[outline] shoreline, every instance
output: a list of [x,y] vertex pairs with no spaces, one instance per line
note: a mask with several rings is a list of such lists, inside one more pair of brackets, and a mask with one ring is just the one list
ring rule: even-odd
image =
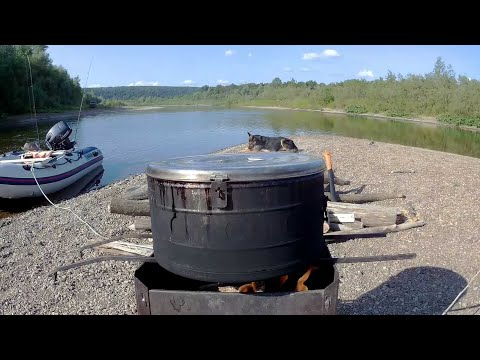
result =
[[292,111],[318,112],[322,113],[331,114],[347,115],[354,116],[360,116],[364,117],[391,120],[411,122],[454,128],[459,128],[463,130],[471,131],[476,132],[480,132],[480,128],[470,126],[462,125],[457,126],[445,123],[439,121],[433,117],[415,118],[411,118],[395,117],[378,114],[369,113],[361,114],[357,114],[349,113],[343,110],[329,109],[316,109],[294,108],[278,106],[262,106],[246,105],[242,105],[241,108],[245,108],[264,109],[269,110]]
[[[480,256],[476,248],[478,221],[474,215],[480,211],[480,186],[480,162],[474,158],[432,150],[379,142],[372,144],[367,140],[334,135],[293,136],[299,148],[307,153],[320,156],[324,149],[332,149],[337,176],[353,181],[351,185],[338,187],[338,191],[353,191],[365,184],[364,192],[402,192],[407,198],[381,201],[377,205],[403,208],[412,205],[420,218],[428,224],[421,228],[389,234],[385,237],[356,239],[329,245],[332,255],[341,257],[379,255],[412,252],[417,254],[416,259],[378,263],[342,264],[338,268],[342,281],[339,288],[338,314],[419,314],[434,315],[442,312],[477,271]],[[136,314],[135,291],[133,273],[141,264],[116,261],[106,261],[58,273],[58,281],[54,284],[49,274],[56,267],[81,260],[75,250],[93,240],[98,240],[89,229],[71,214],[61,209],[48,205],[31,210],[0,222],[0,252],[3,275],[0,279],[0,314]],[[121,195],[127,188],[144,184],[146,178],[144,172],[115,182],[72,199],[60,202],[59,206],[68,207],[90,224],[101,234],[108,237],[132,233],[128,228],[134,217],[109,213],[107,207],[112,197]],[[452,310],[450,314],[469,314],[470,306],[478,305],[479,292],[472,286]],[[214,152],[241,152],[246,146],[246,142]],[[409,174],[391,174],[392,170],[410,169],[412,165],[416,172]],[[101,256],[97,251],[89,250],[84,253],[83,260]],[[462,233],[458,232],[457,224],[462,224]],[[447,172],[448,168],[455,168],[456,172]],[[147,239],[137,242],[148,243]]]
[[[357,114],[349,113],[343,110],[329,109],[319,109],[297,108],[278,106],[242,105],[233,107],[241,108],[260,109],[268,110],[291,111],[318,112],[322,113],[365,117],[369,118],[410,122],[452,128],[475,132],[480,132],[480,128],[463,125],[454,125],[441,122],[433,117],[423,117],[413,118],[395,117],[371,113]],[[82,110],[81,116],[93,116],[105,113],[114,113],[134,111],[149,111],[175,107],[212,107],[212,105],[206,104],[193,104],[189,105],[183,104],[164,104],[148,106],[128,105],[119,107],[86,109]],[[37,122],[41,123],[66,120],[78,117],[78,110],[72,110],[56,113],[37,113]],[[0,120],[0,128],[16,126],[28,126],[33,124],[34,120],[30,114],[24,114],[9,116]]]

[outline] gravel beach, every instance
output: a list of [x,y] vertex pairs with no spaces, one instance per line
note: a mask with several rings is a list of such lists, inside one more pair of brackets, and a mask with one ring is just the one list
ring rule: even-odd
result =
[[[418,256],[412,260],[337,265],[340,275],[339,302],[336,314],[440,314],[444,311],[480,268],[480,216],[480,159],[415,148],[336,136],[292,136],[299,149],[319,156],[325,148],[331,151],[336,176],[353,181],[350,186],[337,186],[337,190],[344,191],[364,187],[362,193],[385,191],[405,194],[407,198],[376,202],[380,205],[414,208],[419,218],[427,222],[426,226],[391,234],[381,238],[356,239],[329,245],[332,255],[341,257],[409,253],[414,252]],[[136,314],[133,274],[139,263],[106,261],[58,273],[57,283],[49,274],[55,267],[81,260],[76,250],[92,239],[99,240],[87,227],[67,211],[46,205],[0,221],[0,314]],[[111,197],[122,193],[126,188],[144,183],[146,175],[140,174],[64,202],[57,205],[69,208],[91,224],[100,233],[108,237],[132,232],[126,227],[132,223],[132,217],[107,213],[107,207]],[[480,276],[472,284],[448,314],[469,314],[480,313]],[[245,143],[221,152],[235,152],[245,150]],[[97,251],[89,250],[84,253],[84,259],[97,256]],[[411,170],[415,173],[392,173],[394,170]]]

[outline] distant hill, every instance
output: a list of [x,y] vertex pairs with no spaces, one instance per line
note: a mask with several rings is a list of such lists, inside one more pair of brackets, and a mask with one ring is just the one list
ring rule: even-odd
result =
[[161,98],[163,99],[176,97],[185,95],[189,95],[201,90],[201,88],[199,87],[151,86],[120,86],[118,87],[108,87],[88,88],[88,92],[92,93],[96,96],[100,97],[106,100],[121,100],[125,101],[138,99],[141,98]]

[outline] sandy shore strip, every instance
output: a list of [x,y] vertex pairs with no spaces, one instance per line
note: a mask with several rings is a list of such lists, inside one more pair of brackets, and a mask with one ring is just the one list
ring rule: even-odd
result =
[[[319,155],[326,149],[332,151],[336,176],[353,181],[350,186],[336,187],[341,191],[364,187],[364,193],[381,191],[404,193],[408,198],[383,201],[376,204],[403,207],[410,205],[415,208],[420,219],[427,222],[427,226],[387,235],[382,238],[356,239],[328,246],[334,256],[363,256],[408,253],[417,253],[416,259],[397,261],[338,265],[341,280],[337,314],[441,314],[480,268],[480,239],[478,230],[480,226],[480,159],[404,146],[336,136],[318,135],[292,138],[300,149],[308,153]],[[99,240],[87,227],[67,211],[47,205],[0,221],[0,314],[136,314],[136,308],[133,275],[140,264],[110,261],[89,265],[59,273],[57,283],[48,275],[55,267],[80,260],[77,250],[91,239]],[[112,196],[119,195],[128,187],[145,183],[145,174],[140,174],[64,202],[58,205],[70,208],[106,237],[132,232],[126,227],[132,223],[132,217],[108,213],[107,206]],[[469,314],[480,313],[480,278],[477,278],[448,314]],[[236,152],[245,150],[245,143],[222,152]],[[83,259],[99,256],[94,250],[85,252]],[[413,169],[415,173],[398,174],[391,171]]]

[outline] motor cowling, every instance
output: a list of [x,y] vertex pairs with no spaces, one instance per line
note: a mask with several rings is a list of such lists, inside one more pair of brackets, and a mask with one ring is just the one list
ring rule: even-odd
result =
[[72,130],[64,121],[60,121],[51,128],[47,134],[45,140],[46,144],[49,149],[54,151],[59,150],[69,150],[73,148],[75,144],[75,141],[70,141],[69,137],[72,132]]

